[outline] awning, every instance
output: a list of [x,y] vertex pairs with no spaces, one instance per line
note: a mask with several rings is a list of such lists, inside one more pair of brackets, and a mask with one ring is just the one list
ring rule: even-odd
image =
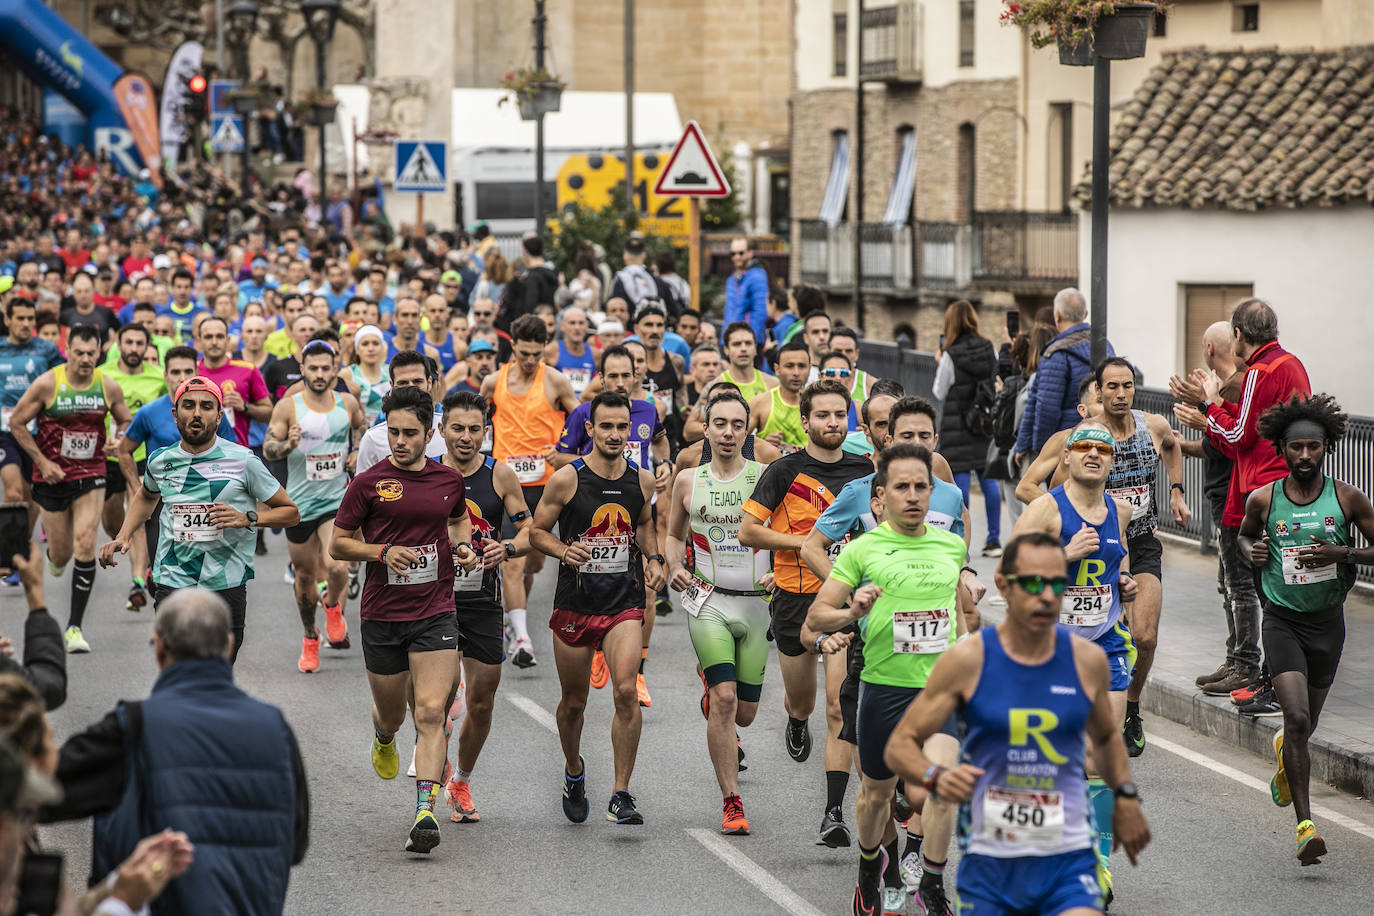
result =
[[839,132],[834,135],[835,139],[831,165],[818,218],[830,226],[838,225],[842,219],[848,194],[850,157],[849,152],[849,139],[847,133]]
[[882,222],[891,225],[906,225],[909,220],[915,184],[916,166],[915,132],[913,128],[906,128],[901,131],[901,150],[888,201]]

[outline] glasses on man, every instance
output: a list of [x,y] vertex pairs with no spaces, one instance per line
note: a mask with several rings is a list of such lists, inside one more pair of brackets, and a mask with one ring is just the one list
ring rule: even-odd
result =
[[1077,453],[1084,454],[1095,452],[1111,458],[1115,451],[1114,447],[1105,443],[1094,441],[1078,441],[1069,446],[1070,450]]
[[1007,581],[1020,588],[1028,594],[1035,596],[1040,595],[1049,586],[1054,596],[1062,596],[1067,588],[1068,580],[1065,576],[1048,577],[1041,575],[1014,575],[1007,577]]
[[820,371],[820,376],[830,378],[850,378],[852,370],[840,368],[827,368]]

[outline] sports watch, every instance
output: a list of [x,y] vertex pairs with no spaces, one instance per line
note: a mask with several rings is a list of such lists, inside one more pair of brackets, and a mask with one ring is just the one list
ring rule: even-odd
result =
[[1137,788],[1134,782],[1126,781],[1118,785],[1114,790],[1114,796],[1117,798],[1132,799],[1138,801],[1140,800]]
[[245,514],[248,521],[248,526],[249,530],[255,529],[257,526],[259,517],[257,512],[253,510],[249,510]]
[[508,559],[513,559],[516,555],[516,549],[512,541],[506,540],[502,544],[505,554]]

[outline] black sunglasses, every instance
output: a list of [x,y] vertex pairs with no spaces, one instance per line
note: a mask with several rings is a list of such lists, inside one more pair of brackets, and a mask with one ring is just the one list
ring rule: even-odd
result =
[[1008,582],[1018,586],[1027,593],[1034,596],[1040,595],[1048,585],[1055,596],[1062,596],[1068,586],[1068,580],[1066,576],[1047,577],[1040,575],[1014,575],[1006,577]]

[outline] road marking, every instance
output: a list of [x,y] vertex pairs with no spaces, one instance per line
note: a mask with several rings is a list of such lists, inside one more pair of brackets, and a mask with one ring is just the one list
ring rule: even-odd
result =
[[[1149,740],[1151,744],[1171,753],[1269,796],[1270,790],[1268,783],[1188,748],[1151,734]],[[1331,822],[1370,839],[1374,839],[1374,828],[1362,822],[1320,804],[1311,804],[1312,813],[1325,821]]]
[[500,693],[538,723],[557,736],[557,724],[554,716],[530,698],[505,690]]
[[783,910],[796,916],[823,916],[822,912],[803,899],[784,884],[729,843],[722,837],[709,830],[700,828],[689,828],[684,831],[730,868],[754,886]]

